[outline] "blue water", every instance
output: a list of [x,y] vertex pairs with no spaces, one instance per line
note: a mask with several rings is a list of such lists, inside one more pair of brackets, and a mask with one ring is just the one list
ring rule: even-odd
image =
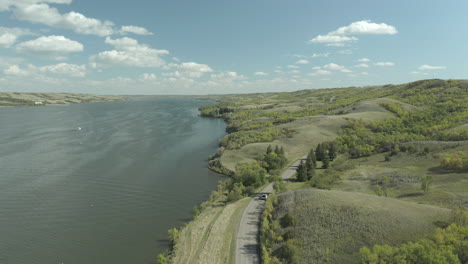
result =
[[219,176],[207,170],[207,157],[216,151],[218,139],[224,136],[225,123],[221,120],[205,119],[198,116],[197,106],[211,102],[188,99],[145,99],[132,101],[58,106],[0,108],[0,263],[11,264],[53,263],[76,264],[121,264],[154,263],[157,254],[167,248],[167,229],[179,226],[190,219],[193,206],[207,199],[210,192],[216,188]]

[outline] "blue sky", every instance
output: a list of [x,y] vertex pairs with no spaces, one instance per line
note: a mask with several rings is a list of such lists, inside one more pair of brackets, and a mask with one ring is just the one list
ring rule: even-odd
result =
[[348,1],[328,0],[320,1],[278,0],[196,1],[182,0],[160,1],[138,0],[131,1],[107,0],[0,0],[0,91],[66,92],[106,94],[199,94],[289,91],[306,89],[402,83],[425,78],[466,79],[468,52],[468,15],[468,1],[461,0],[445,1],[425,0],[399,1]]

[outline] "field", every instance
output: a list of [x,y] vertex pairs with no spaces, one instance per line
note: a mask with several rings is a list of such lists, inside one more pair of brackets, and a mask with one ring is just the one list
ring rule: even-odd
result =
[[[384,177],[388,177],[387,192],[387,196],[403,200],[449,208],[455,206],[464,207],[468,207],[468,173],[448,171],[441,168],[440,163],[441,158],[447,154],[459,151],[468,151],[468,142],[430,142],[417,142],[412,144],[427,147],[429,151],[428,153],[400,153],[385,161],[385,154],[378,154],[363,158],[355,159],[347,159],[344,157],[339,158],[333,166],[340,170],[340,180],[331,188],[337,190],[375,194],[375,188],[381,182]],[[427,194],[421,190],[421,176],[432,175],[433,181]]]
[[[434,231],[438,224],[447,220],[450,210],[441,208],[407,202],[389,198],[357,193],[311,189],[291,191],[279,195],[279,203],[276,209],[275,218],[280,219],[288,212],[293,214],[295,225],[282,230],[286,237],[292,238],[298,249],[298,253],[295,257],[295,263],[358,263],[354,254],[363,246],[371,246],[375,244],[381,244],[398,245],[407,241],[413,241],[424,237]],[[282,251],[280,242],[273,247],[273,255]]]
[[23,106],[46,105],[57,105],[66,104],[87,103],[109,101],[114,101],[125,100],[125,97],[113,96],[106,96],[83,94],[59,93],[24,93],[8,92],[0,93],[0,106]]
[[179,240],[176,246],[174,264],[191,263],[215,264],[222,263],[234,263],[235,237],[240,219],[244,208],[249,203],[251,198],[245,198],[233,204],[213,206],[207,208],[191,222],[182,229]]

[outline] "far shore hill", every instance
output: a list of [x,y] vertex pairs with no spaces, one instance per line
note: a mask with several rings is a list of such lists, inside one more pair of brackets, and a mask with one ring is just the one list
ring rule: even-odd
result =
[[32,106],[55,105],[62,105],[84,103],[104,102],[113,101],[118,101],[129,100],[129,98],[123,96],[101,95],[82,94],[68,93],[30,93],[8,92],[0,92],[0,107],[15,106]]

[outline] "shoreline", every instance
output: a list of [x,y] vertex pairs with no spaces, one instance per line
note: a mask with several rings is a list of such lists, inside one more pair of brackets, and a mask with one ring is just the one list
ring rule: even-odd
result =
[[47,106],[54,105],[52,106],[68,105],[86,103],[108,102],[123,101],[128,101],[132,98],[124,96],[104,95],[81,94],[71,93],[29,93],[7,92],[0,92],[0,107],[34,107]]

